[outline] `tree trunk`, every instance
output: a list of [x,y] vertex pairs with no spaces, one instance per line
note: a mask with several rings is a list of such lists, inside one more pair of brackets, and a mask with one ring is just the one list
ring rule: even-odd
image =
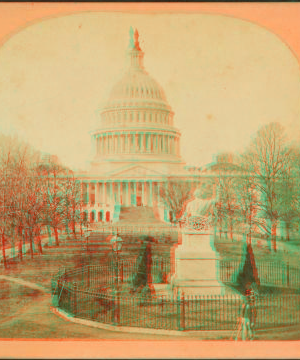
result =
[[47,225],[47,229],[49,241],[49,245],[52,246],[51,233],[51,229],[49,225]]
[[55,241],[57,248],[59,246],[59,242],[58,231],[57,227],[54,227],[55,237]]
[[22,261],[23,256],[22,252],[23,240],[22,234],[19,239],[19,244],[18,255],[21,261]]
[[33,237],[31,232],[30,230],[29,235],[30,250],[30,253],[32,260],[33,258]]
[[11,246],[11,250],[12,256],[11,256],[14,260],[15,256],[15,242],[13,239]]
[[38,251],[41,256],[43,254],[41,240],[42,242],[40,231],[40,229],[37,234],[37,241]]
[[74,219],[73,224],[73,233],[75,240],[76,238],[76,224]]
[[231,223],[230,230],[230,238],[233,243],[233,227]]
[[38,246],[39,254],[43,255],[41,254],[43,254],[41,241],[41,237],[39,234],[38,239]]
[[290,241],[289,226],[289,225],[286,221],[286,237],[287,241]]
[[2,237],[2,252],[3,260],[4,268],[7,269],[6,251],[5,248],[5,237],[3,232]]
[[272,224],[271,231],[271,235],[272,247],[274,251],[275,253],[277,249],[276,248],[276,238],[277,226],[276,222],[273,222]]

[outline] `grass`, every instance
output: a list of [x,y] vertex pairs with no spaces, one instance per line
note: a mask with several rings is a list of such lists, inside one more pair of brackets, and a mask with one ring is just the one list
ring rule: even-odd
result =
[[[118,333],[108,332],[91,329],[84,330],[78,325],[68,323],[54,315],[49,313],[50,300],[46,302],[41,314],[41,321],[34,316],[39,312],[38,307],[44,300],[38,291],[26,288],[17,284],[5,282],[0,283],[1,300],[0,315],[0,337],[10,337],[75,338],[97,338],[101,337],[127,338]],[[50,288],[51,282],[51,276],[63,267],[75,267],[85,263],[97,264],[104,263],[111,252],[110,248],[107,244],[101,248],[94,248],[95,252],[82,251],[80,240],[65,240],[61,239],[59,247],[45,247],[42,255],[35,255],[32,260],[28,253],[22,261],[17,260],[10,260],[8,270],[1,269],[0,273],[20,278]],[[232,241],[223,237],[217,237],[215,243],[216,250],[221,254],[221,258],[239,260],[242,253],[242,242],[238,240]],[[294,254],[281,251],[272,254],[266,249],[253,246],[255,256],[257,260],[280,261],[288,261],[298,266],[299,258]],[[258,337],[265,339],[300,339],[300,328],[294,327],[289,334],[285,334],[279,329],[262,330],[258,331]],[[139,308],[141,317],[143,311],[149,315],[143,318],[145,322],[158,321],[155,314],[159,314],[160,309],[147,309],[147,304]],[[124,253],[129,255],[133,251],[136,255],[139,250],[139,245],[133,244],[124,244]],[[164,246],[162,254],[159,250],[159,244],[156,251],[167,257],[173,242],[169,242],[168,246]],[[123,314],[128,314],[128,320],[123,317],[123,322],[136,320],[129,318],[133,315],[131,310],[128,306]],[[165,317],[174,322],[174,317],[170,312]],[[214,339],[210,334],[209,336],[203,332],[201,337]],[[139,338],[137,334],[131,334],[128,338],[134,339]],[[265,289],[262,291],[267,293],[271,289]],[[100,242],[105,240],[105,235]],[[168,327],[168,323],[162,326]],[[143,338],[149,338],[148,334]]]

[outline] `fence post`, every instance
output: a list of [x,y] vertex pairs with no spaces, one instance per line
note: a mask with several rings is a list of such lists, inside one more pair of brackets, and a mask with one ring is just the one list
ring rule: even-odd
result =
[[289,288],[290,284],[290,269],[289,262],[287,262],[286,269],[286,277],[287,285]]
[[181,298],[181,302],[180,306],[181,304],[180,317],[180,330],[185,330],[185,295],[183,292]]
[[122,259],[120,262],[120,283],[123,284],[123,279],[124,275],[123,277],[123,271],[124,265]]
[[181,302],[180,293],[178,290],[177,297],[177,326],[178,330],[181,330]]
[[77,284],[75,281],[73,284],[73,309],[72,313],[73,311],[73,313],[74,318],[77,314]]
[[120,316],[119,299],[118,294],[117,294],[115,295],[114,296],[114,300],[113,298],[114,306],[114,325],[119,325],[120,320]]

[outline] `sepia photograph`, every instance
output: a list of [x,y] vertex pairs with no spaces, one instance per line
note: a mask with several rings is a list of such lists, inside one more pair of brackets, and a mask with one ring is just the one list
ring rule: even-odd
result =
[[145,358],[208,357],[214,346],[216,358],[224,358],[229,351],[240,350],[239,356],[266,357],[271,351],[274,359],[299,353],[300,318],[300,3],[28,3],[0,3],[0,358],[66,358]]

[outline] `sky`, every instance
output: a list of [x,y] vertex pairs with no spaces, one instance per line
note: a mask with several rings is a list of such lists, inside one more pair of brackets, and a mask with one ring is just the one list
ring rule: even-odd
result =
[[93,5],[72,8],[47,4],[20,5],[12,11],[13,4],[1,3],[0,19],[0,131],[7,134],[17,134],[40,150],[58,155],[62,162],[74,168],[83,168],[90,156],[91,146],[89,131],[98,127],[99,113],[113,86],[121,77],[125,67],[125,55],[129,40],[129,26],[136,27],[140,34],[140,45],[145,54],[144,63],[147,71],[164,89],[169,103],[175,113],[174,122],[181,132],[181,155],[188,165],[200,166],[212,161],[212,156],[220,152],[231,152],[243,150],[257,130],[263,125],[273,121],[281,122],[286,128],[291,139],[298,139],[300,132],[300,78],[298,58],[300,54],[300,24],[300,6],[296,4],[282,4],[281,14],[275,4],[268,4],[273,12],[273,22],[263,14],[268,9],[257,4],[233,4],[230,12],[231,7],[213,4],[198,11],[174,7],[167,9],[158,7],[151,9],[138,7],[133,11],[112,7],[100,10]]

